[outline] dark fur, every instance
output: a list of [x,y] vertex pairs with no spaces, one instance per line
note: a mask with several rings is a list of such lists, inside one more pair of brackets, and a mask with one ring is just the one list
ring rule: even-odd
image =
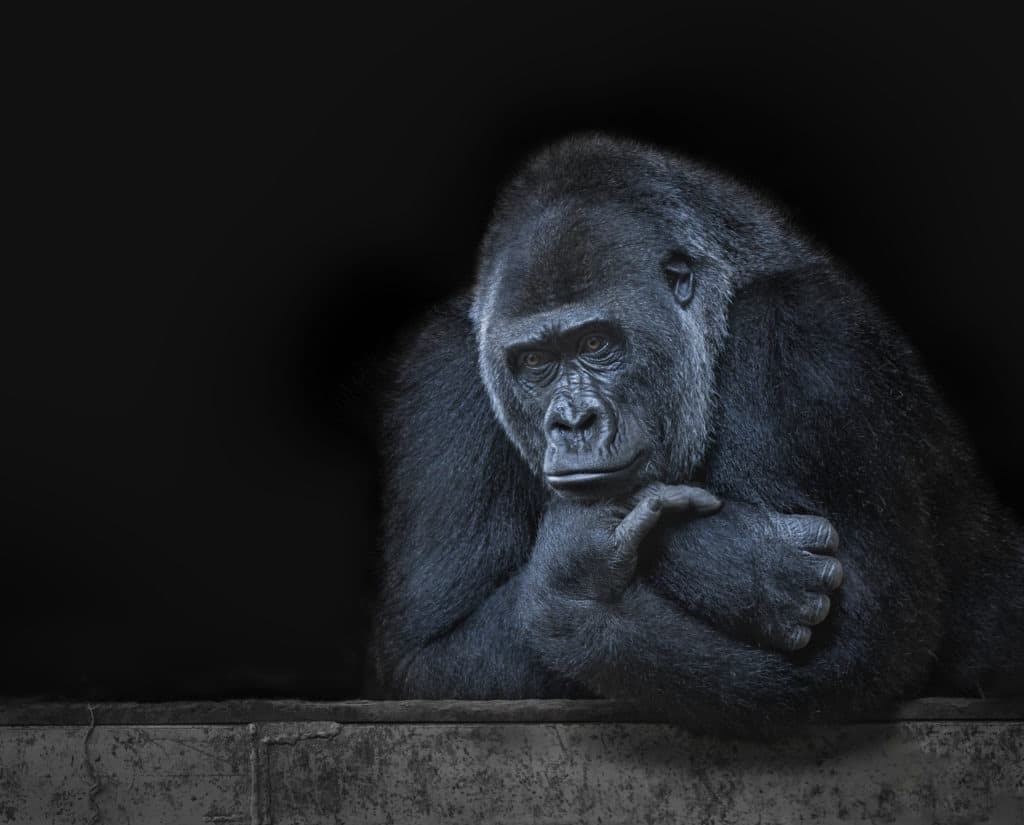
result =
[[[378,682],[387,696],[415,698],[494,698],[600,696],[645,702],[697,728],[742,732],[813,718],[854,714],[920,690],[930,677],[939,689],[969,694],[1024,688],[1024,546],[1019,529],[998,507],[956,423],[931,384],[911,347],[851,278],[759,196],[702,166],[641,145],[592,135],[563,141],[532,159],[504,192],[483,245],[477,289],[436,311],[401,357],[386,423],[384,577],[374,645]],[[601,532],[622,514],[609,502],[577,503],[552,494],[539,474],[542,433],[489,338],[498,322],[583,302],[624,313],[634,337],[630,378],[617,403],[638,409],[660,446],[646,478],[676,484],[699,478],[726,503],[718,514],[698,519],[666,519],[645,542],[638,572],[605,596],[589,591],[588,576],[601,588]],[[788,513],[823,516],[838,529],[845,579],[807,648],[786,653],[784,634],[820,592],[821,556],[794,551],[791,540],[769,526]],[[695,261],[695,304],[673,315],[656,263],[663,243],[684,247]]]

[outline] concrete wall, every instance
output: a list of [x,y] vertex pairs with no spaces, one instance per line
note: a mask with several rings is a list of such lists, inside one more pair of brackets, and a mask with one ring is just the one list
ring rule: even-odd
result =
[[242,702],[150,705],[10,705],[0,709],[0,823],[337,823],[468,823],[817,822],[1024,823],[1024,702],[925,701],[902,706],[887,719],[815,728],[784,743],[749,744],[698,737],[629,708],[605,702],[381,703]]

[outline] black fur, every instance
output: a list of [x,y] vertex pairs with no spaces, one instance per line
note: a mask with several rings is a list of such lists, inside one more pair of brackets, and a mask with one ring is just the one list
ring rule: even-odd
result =
[[[758,195],[704,167],[649,147],[598,135],[563,140],[532,159],[504,192],[484,241],[476,290],[437,310],[402,354],[386,419],[384,576],[374,644],[378,684],[387,696],[428,698],[609,697],[645,702],[696,728],[749,733],[822,716],[848,716],[920,690],[931,677],[933,689],[973,694],[1024,689],[1024,543],[1019,529],[997,505],[963,436],[908,344],[853,280]],[[596,378],[586,397],[619,425],[602,456],[630,437],[648,451],[629,489],[589,496],[559,495],[544,481],[560,445],[544,427],[557,403],[516,378],[505,347],[509,335],[587,314],[612,318],[625,333],[616,373]],[[633,556],[623,552],[621,521],[651,490],[698,481],[724,502],[715,514],[665,511]],[[692,297],[664,279],[672,253],[682,254],[693,273]],[[597,435],[560,426],[575,439],[565,452],[580,458]]]

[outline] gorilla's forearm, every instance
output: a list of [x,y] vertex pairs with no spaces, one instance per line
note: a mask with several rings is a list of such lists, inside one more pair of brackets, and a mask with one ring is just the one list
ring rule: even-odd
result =
[[693,726],[714,720],[717,728],[725,717],[741,731],[764,715],[791,705],[802,713],[811,711],[810,702],[826,700],[821,688],[781,654],[757,649],[729,639],[680,609],[640,581],[633,583],[618,602],[559,600],[547,603],[547,615],[536,618],[546,631],[533,637],[538,650],[548,666],[565,673],[604,697],[634,701],[662,711]]
[[[623,517],[614,505],[589,506],[565,501],[551,504],[540,525],[533,555],[524,571],[519,612],[529,640],[545,667],[603,697],[637,702],[659,709],[694,727],[744,734],[780,724],[877,707],[926,675],[942,632],[937,599],[906,604],[905,592],[938,592],[942,584],[929,569],[907,563],[896,542],[877,530],[848,527],[842,546],[846,575],[836,616],[797,653],[780,652],[731,638],[686,610],[680,602],[657,591],[628,561],[638,545],[656,537],[651,523],[696,512],[680,503],[697,501],[692,487],[653,485],[638,496],[633,510]],[[681,535],[683,526],[706,526],[707,553],[724,546],[769,548],[775,552],[762,563],[767,577],[756,584],[769,593],[797,574],[780,570],[786,555],[814,555],[800,548],[818,545],[834,551],[840,539],[829,522],[815,516],[781,515],[726,501],[720,509],[689,522],[673,524],[667,535]],[[757,597],[738,588],[731,596],[738,600]],[[702,564],[683,571],[696,576]],[[799,623],[799,613],[789,613],[789,621]]]
[[[848,627],[842,637],[794,656],[733,640],[686,613],[639,580],[629,587],[618,602],[559,600],[548,602],[547,615],[536,618],[546,631],[533,637],[544,663],[603,697],[624,700],[655,708],[694,729],[743,736],[760,735],[789,729],[793,723],[840,716],[876,707],[927,670],[930,662],[927,647],[909,635],[896,644],[881,622],[868,621],[861,627]],[[887,652],[878,660],[868,659],[868,651],[884,639],[904,657]],[[848,655],[851,650],[864,651],[864,657]]]
[[679,518],[667,513],[645,542],[639,573],[656,592],[737,639],[764,642],[783,650],[799,649],[810,641],[810,628],[827,618],[831,593],[842,581],[842,565],[828,554],[835,552],[839,537],[827,520],[810,516],[787,516],[762,507],[726,500],[719,513],[699,519]]
[[522,576],[514,575],[490,594],[472,613],[454,627],[420,646],[401,655],[388,680],[396,698],[421,698],[482,699],[566,696],[567,684],[549,672],[526,642],[518,608],[521,598]]

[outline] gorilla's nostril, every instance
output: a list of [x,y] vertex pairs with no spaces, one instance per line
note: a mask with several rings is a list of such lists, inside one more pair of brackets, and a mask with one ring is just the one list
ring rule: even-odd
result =
[[590,411],[578,417],[570,416],[566,416],[557,418],[551,422],[551,428],[555,431],[565,434],[578,433],[583,433],[593,429],[597,426],[598,418],[595,412]]

